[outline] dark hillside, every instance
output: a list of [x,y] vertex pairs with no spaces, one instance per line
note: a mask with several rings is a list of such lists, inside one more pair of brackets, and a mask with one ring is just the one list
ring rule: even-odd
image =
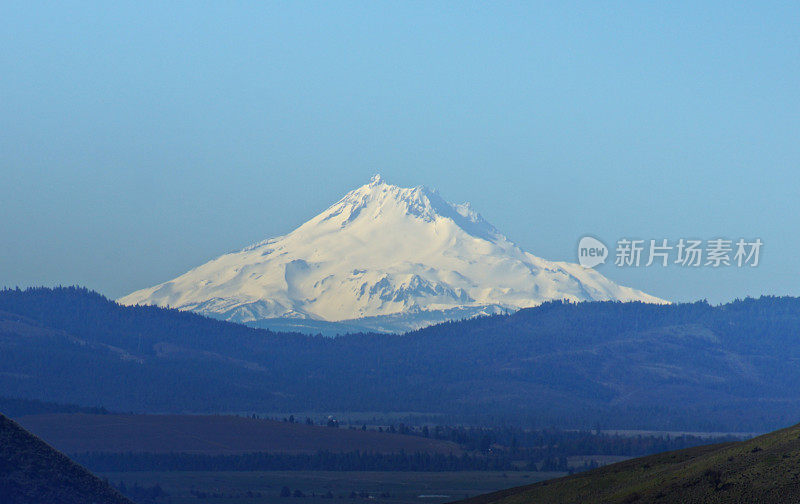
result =
[[92,503],[115,504],[133,504],[125,498],[101,480],[67,458],[5,416],[0,415],[0,501],[4,504],[83,504]]

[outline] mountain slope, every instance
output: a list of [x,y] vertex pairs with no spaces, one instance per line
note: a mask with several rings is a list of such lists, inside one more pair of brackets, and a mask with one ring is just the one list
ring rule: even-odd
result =
[[571,476],[475,497],[461,502],[465,504],[608,503],[679,503],[683,504],[740,503],[795,503],[800,501],[800,424],[789,428],[767,434],[747,441],[697,447],[634,459]]
[[4,504],[40,504],[44,503],[77,504],[97,503],[110,504],[133,504],[98,478],[46,444],[0,413],[0,501]]
[[[396,316],[385,328],[374,320],[370,328],[391,330],[421,327],[437,321],[434,313],[456,310],[444,318],[451,319],[520,309],[556,299],[664,302],[639,291],[614,284],[596,271],[567,263],[546,261],[520,249],[466,204],[452,205],[425,187],[403,188],[384,183],[377,175],[370,183],[352,191],[328,209],[285,236],[270,239],[210,261],[173,280],[129,294],[117,301],[124,305],[145,304],[174,307],[240,323],[249,323],[278,318],[295,318],[328,321],[345,321],[370,317]],[[403,322],[398,324],[397,315],[403,315]]]

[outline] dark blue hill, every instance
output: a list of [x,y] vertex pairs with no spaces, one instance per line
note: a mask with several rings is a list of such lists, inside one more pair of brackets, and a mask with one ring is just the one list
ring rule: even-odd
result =
[[758,431],[793,423],[800,415],[800,299],[780,296],[741,300],[717,307],[702,302],[661,306],[636,303],[599,302],[574,304],[555,302],[515,313],[442,324],[402,335],[354,334],[333,338],[267,331],[205,318],[194,314],[152,307],[124,307],[83,288],[37,289],[0,291],[0,388],[9,396],[136,412],[255,412],[352,411],[417,412],[443,415],[449,421],[503,421],[534,426],[633,428],[681,430]]

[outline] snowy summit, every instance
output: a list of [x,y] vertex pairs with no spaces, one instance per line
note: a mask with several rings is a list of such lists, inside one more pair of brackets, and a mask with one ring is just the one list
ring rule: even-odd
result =
[[370,321],[368,327],[378,330],[411,329],[444,320],[532,307],[548,300],[612,300],[663,303],[659,298],[616,284],[595,271],[572,263],[547,261],[520,249],[466,204],[451,205],[436,192],[423,187],[403,188],[385,183],[378,174],[365,185],[350,192],[332,206],[285,236],[272,238],[215,259],[165,283],[134,292],[118,300],[124,305],[145,304],[173,307],[236,322],[267,326],[269,320],[289,318],[310,321],[349,321],[355,319]]

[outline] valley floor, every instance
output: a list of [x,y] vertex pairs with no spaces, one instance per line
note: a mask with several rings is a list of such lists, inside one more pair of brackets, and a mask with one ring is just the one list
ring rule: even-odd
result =
[[[123,482],[129,496],[137,485],[143,498],[133,498],[138,502],[146,502],[157,484],[164,493],[155,499],[155,503],[174,504],[204,503],[215,504],[330,504],[335,503],[440,504],[506,488],[528,484],[565,475],[558,472],[409,472],[251,471],[231,472],[119,472],[98,474],[117,487]],[[285,487],[291,493],[292,497],[280,496]]]

